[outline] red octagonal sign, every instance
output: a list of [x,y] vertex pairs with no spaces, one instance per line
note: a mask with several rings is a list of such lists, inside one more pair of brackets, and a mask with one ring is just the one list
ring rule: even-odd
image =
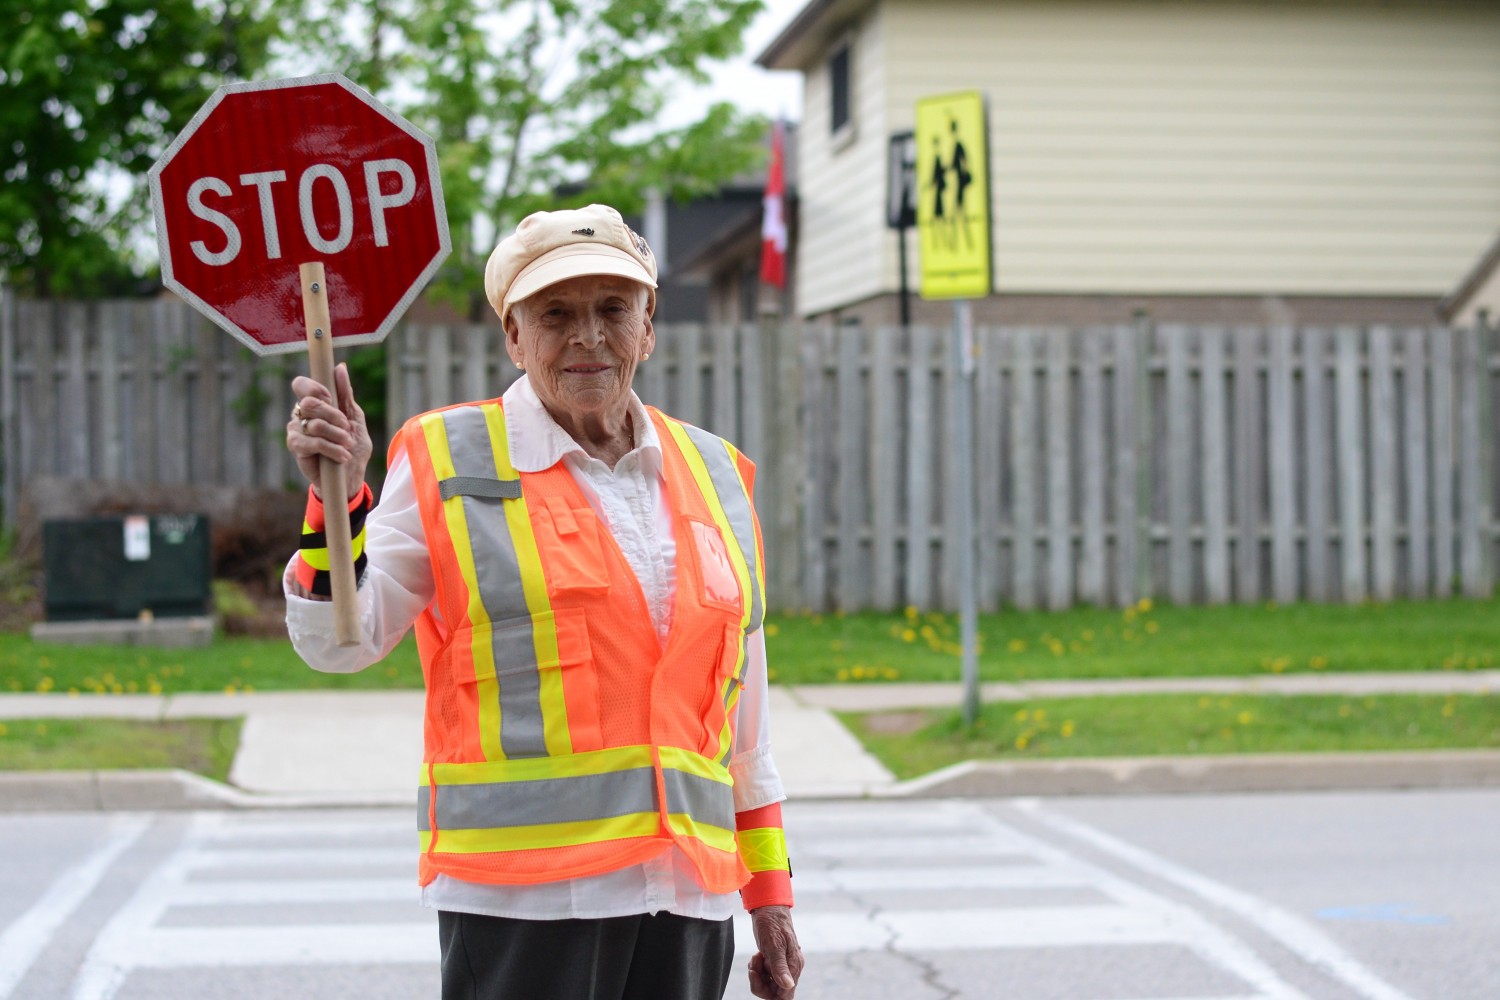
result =
[[306,343],[299,264],[324,263],[335,345],[346,346],[382,340],[451,251],[433,141],[340,74],[223,86],[207,101],[149,173],[164,283],[261,355],[303,350]]

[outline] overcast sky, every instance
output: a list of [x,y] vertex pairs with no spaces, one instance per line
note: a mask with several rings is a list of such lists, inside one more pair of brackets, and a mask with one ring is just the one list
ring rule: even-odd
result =
[[669,106],[666,113],[671,124],[693,119],[714,101],[728,101],[748,111],[756,111],[771,117],[782,116],[795,122],[801,118],[801,74],[787,71],[768,72],[755,65],[754,60],[810,0],[765,0],[766,7],[747,31],[744,49],[740,56],[716,69],[710,86],[684,95]]

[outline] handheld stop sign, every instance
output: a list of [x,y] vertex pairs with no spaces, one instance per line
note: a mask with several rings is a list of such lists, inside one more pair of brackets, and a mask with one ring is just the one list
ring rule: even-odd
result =
[[[333,348],[382,341],[451,250],[433,140],[338,73],[223,86],[206,102],[148,173],[164,284],[260,356],[308,350],[310,374],[333,392]],[[329,516],[327,534],[338,640],[342,646],[358,641],[351,547],[347,518]],[[320,471],[320,493],[329,512],[343,510],[348,501],[341,465],[324,458]]]

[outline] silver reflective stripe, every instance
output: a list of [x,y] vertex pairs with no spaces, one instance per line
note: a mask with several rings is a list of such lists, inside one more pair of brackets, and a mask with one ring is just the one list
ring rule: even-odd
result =
[[[647,767],[609,773],[526,781],[441,785],[437,791],[437,826],[439,830],[484,829],[586,821],[657,811],[653,768]],[[430,785],[418,789],[418,831],[429,831]]]
[[[547,756],[543,734],[540,682],[531,623],[514,545],[503,509],[478,497],[465,495],[462,499],[481,603],[492,626],[491,641],[499,688],[502,751],[509,757]],[[445,411],[444,418],[455,472],[459,477],[495,479],[498,472],[483,409],[476,406]]]
[[732,787],[713,780],[666,767],[663,772],[669,813],[688,813],[698,822],[729,830],[735,830],[735,820]]
[[522,495],[520,479],[504,480],[491,478],[455,476],[438,481],[440,498],[445,501],[455,496],[470,496],[491,499],[520,499]]
[[751,615],[745,631],[752,632],[759,628],[763,617],[763,598],[757,582],[757,552],[751,506],[737,467],[730,455],[723,440],[694,426],[683,423],[682,427],[701,455],[737,541],[749,567],[751,598]]

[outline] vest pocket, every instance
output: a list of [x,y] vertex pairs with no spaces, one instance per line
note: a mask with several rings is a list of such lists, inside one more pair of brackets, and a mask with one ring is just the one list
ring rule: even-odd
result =
[[[506,757],[529,757],[597,749],[601,742],[598,681],[593,666],[585,612],[580,609],[559,609],[474,626],[454,638],[473,649],[473,672],[456,681],[480,686],[475,698],[493,699],[501,746]],[[485,705],[478,705],[481,720],[486,717]]]
[[696,550],[702,579],[701,599],[705,605],[729,611],[738,617],[743,614],[743,601],[739,580],[721,532],[717,525],[690,518],[694,546]]
[[586,508],[571,508],[562,498],[550,497],[543,503],[535,505],[533,520],[536,540],[549,593],[555,596],[570,593],[604,593],[610,588],[609,570],[604,558],[598,521],[593,510]]
[[698,753],[711,760],[722,760],[732,749],[732,732],[726,741],[725,727],[729,718],[728,707],[742,683],[743,636],[738,626],[724,626],[717,660],[708,689],[704,694],[700,715],[704,725],[703,740]]

